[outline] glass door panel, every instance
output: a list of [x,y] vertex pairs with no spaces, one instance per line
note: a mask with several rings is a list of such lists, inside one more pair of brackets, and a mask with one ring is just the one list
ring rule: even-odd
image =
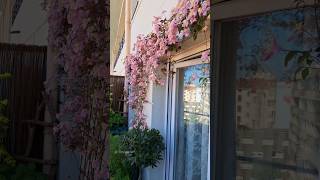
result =
[[226,51],[222,50],[223,53],[231,54],[236,64],[235,114],[236,132],[236,154],[237,158],[236,167],[236,179],[243,180],[318,180],[320,168],[320,75],[319,67],[320,61],[319,51],[320,41],[315,19],[313,6],[300,10],[290,10],[280,11],[258,16],[240,19],[222,23],[222,28],[225,26],[233,28],[224,30],[229,31],[221,40],[226,39],[234,48],[230,48]]
[[208,160],[209,138],[209,121],[210,117],[209,90],[209,64],[197,64],[199,65],[194,65],[177,69],[177,101],[175,111],[176,109],[176,131],[177,129],[175,163],[174,172],[176,180],[206,180],[208,175]]

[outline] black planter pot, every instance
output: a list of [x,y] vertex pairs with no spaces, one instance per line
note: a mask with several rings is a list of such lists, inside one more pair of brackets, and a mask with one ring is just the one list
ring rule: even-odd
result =
[[128,131],[128,126],[126,125],[120,125],[118,126],[112,127],[110,130],[111,134],[114,135],[119,135],[123,134],[123,133]]
[[131,175],[130,179],[133,180],[139,180],[140,170],[137,166],[132,166],[131,171]]

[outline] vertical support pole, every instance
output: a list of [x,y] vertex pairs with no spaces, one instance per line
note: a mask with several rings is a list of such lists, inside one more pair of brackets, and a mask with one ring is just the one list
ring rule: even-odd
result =
[[[131,0],[124,0],[126,1],[125,4],[125,57],[126,57],[130,54],[131,46]],[[125,77],[124,89],[127,93],[128,91],[128,80],[126,76]],[[124,110],[123,110],[125,114],[128,113],[128,105],[125,101],[124,106]]]
[[[47,55],[47,62],[46,83],[46,89],[50,92],[47,92],[49,96],[48,98],[49,98],[47,103],[51,103],[46,105],[45,113],[45,117],[44,121],[49,123],[53,123],[54,121],[54,117],[52,117],[52,112],[56,113],[57,111],[58,92],[57,85],[57,81],[56,77],[57,71],[57,63],[55,59],[54,60],[55,54],[48,46]],[[45,127],[44,130],[44,136],[43,155],[43,159],[46,161],[51,161],[56,159],[56,145],[53,133],[53,131],[52,127]],[[52,165],[44,164],[43,168],[43,172],[49,176],[48,180],[54,180],[55,178],[56,169],[55,167],[57,164]],[[53,109],[49,109],[49,107],[51,108]]]

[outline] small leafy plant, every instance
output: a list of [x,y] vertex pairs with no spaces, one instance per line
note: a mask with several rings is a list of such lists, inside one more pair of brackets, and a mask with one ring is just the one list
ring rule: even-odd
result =
[[12,166],[0,165],[0,180],[45,180],[47,179],[45,175],[43,173],[39,172],[36,170],[36,166],[33,164],[20,164],[16,166]]
[[110,137],[110,163],[109,161],[110,167],[110,172],[111,180],[130,180],[130,165],[125,161],[125,157],[123,155],[119,150],[120,148],[120,144],[121,136],[117,135]]
[[[9,152],[8,152],[4,141],[7,137],[7,135],[9,127],[9,120],[5,115],[5,110],[8,104],[8,102],[5,98],[5,100],[0,100],[0,180],[44,180],[46,179],[45,175],[40,172],[36,171],[36,166],[32,164],[27,165],[21,164],[16,165],[16,161]],[[5,74],[0,74],[0,80],[4,80],[9,78],[12,76],[8,73],[3,73]]]
[[126,120],[120,113],[117,113],[112,110],[110,110],[109,117],[109,127],[112,128],[118,127],[124,125]]
[[[320,47],[319,43],[317,43],[310,46],[313,47],[306,50],[286,50],[287,54],[285,58],[284,65],[287,67],[291,60],[292,61],[296,61],[299,66],[296,71],[294,75],[294,79],[296,79],[297,75],[300,74],[300,77],[304,80],[307,78],[314,69],[318,70],[319,68],[318,67],[320,63]],[[320,40],[320,21],[319,10],[320,1],[318,0],[314,0],[312,8],[314,8],[313,15],[312,23],[314,24],[314,28],[313,33],[310,33],[306,28],[302,28],[301,30],[303,35],[307,37],[312,38],[317,42],[319,42]],[[304,13],[304,9],[307,7],[306,4],[305,0],[294,0],[294,2],[298,11]],[[309,43],[311,42],[307,42],[305,43]]]
[[[6,148],[4,140],[7,138],[7,133],[9,126],[9,119],[6,117],[4,112],[7,106],[8,102],[7,100],[0,100],[0,165],[13,166],[15,165],[15,161],[13,157],[9,154]],[[0,74],[0,80],[2,80],[10,78],[10,74],[8,73],[3,73],[5,74]]]
[[[311,69],[315,69],[316,68],[312,67],[312,64],[319,64],[320,59],[320,47],[317,47],[317,48],[309,50],[310,51],[295,51],[293,50],[288,52],[285,58],[284,65],[287,66],[288,66],[289,62],[295,60],[296,60],[299,65],[299,67],[296,71],[295,74],[295,79],[297,76],[299,72],[303,80],[307,78],[310,73]],[[319,54],[317,56],[313,55],[315,54]]]
[[163,152],[165,147],[163,138],[158,130],[154,129],[145,129],[137,127],[130,130],[122,136],[120,147],[120,151],[124,153],[125,157],[125,160],[129,163],[133,170],[131,174],[132,175],[132,179],[136,179],[141,180],[142,178],[142,169],[151,166],[152,168],[156,167],[158,162],[163,159]]
[[122,134],[128,130],[126,122],[126,118],[124,117],[119,113],[117,113],[112,110],[110,110],[109,113],[109,128],[112,135],[118,135]]

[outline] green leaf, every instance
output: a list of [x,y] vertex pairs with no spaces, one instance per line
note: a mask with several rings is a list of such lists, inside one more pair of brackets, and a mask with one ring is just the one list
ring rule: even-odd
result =
[[0,79],[7,79],[11,77],[11,74],[9,73],[2,73],[4,74],[0,74]]
[[0,103],[1,105],[6,106],[7,106],[8,102],[7,100],[1,100]]
[[284,63],[286,67],[290,61],[296,56],[297,52],[293,51],[291,51],[286,55],[285,60],[285,62]]
[[308,57],[306,60],[307,65],[311,65],[313,61],[313,60]]
[[303,80],[305,80],[309,74],[309,70],[310,69],[307,68],[303,69],[301,73]]
[[193,37],[194,40],[198,39],[197,38],[197,32],[194,32]]
[[303,55],[301,55],[298,59],[298,63],[301,64],[304,62],[306,57]]

